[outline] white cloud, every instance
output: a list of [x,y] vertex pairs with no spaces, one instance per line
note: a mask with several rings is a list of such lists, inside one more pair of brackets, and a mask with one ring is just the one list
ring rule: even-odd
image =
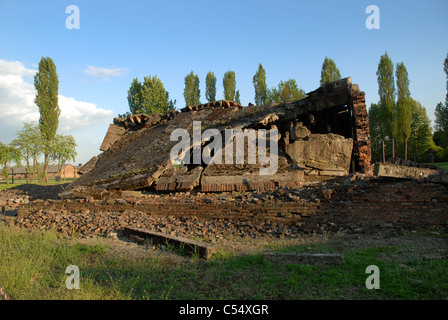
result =
[[[8,143],[15,138],[15,133],[22,128],[24,122],[39,121],[39,111],[37,105],[34,104],[35,90],[32,77],[37,71],[25,67],[22,62],[14,61],[8,61],[0,59],[0,141],[4,143]],[[112,121],[114,114],[113,110],[98,108],[95,103],[79,101],[72,97],[67,97],[59,94],[59,106],[61,110],[58,132],[65,134],[72,134],[78,142],[78,149],[79,161],[84,162],[90,159],[90,157],[99,153],[99,143],[96,147],[91,145],[92,139],[98,140],[103,138],[108,126]],[[83,140],[86,145],[80,145]]]
[[59,95],[59,104],[61,111],[59,120],[61,129],[65,131],[70,131],[88,128],[100,124],[110,123],[113,117],[114,113],[113,111],[99,108],[93,103],[78,101],[72,97],[67,97]]
[[21,122],[26,121],[34,121],[38,120],[39,116],[34,103],[35,92],[33,84],[25,81],[25,78],[33,76],[37,71],[25,68],[22,63],[16,61],[12,62],[0,59],[0,120],[6,121],[8,125],[17,121]]
[[85,73],[93,76],[102,78],[117,77],[123,76],[125,74],[129,71],[127,68],[113,68],[111,69],[92,66],[88,66],[86,70],[84,70]]

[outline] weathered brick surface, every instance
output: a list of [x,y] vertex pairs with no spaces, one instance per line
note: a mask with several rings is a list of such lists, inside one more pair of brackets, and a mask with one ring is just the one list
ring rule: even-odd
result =
[[[254,199],[253,203],[229,201],[222,201],[214,197],[179,199],[175,197],[158,198],[150,200],[145,198],[110,200],[50,200],[18,205],[18,224],[29,227],[37,227],[49,224],[66,232],[75,225],[84,234],[105,234],[112,230],[118,230],[128,225],[147,228],[148,224],[155,225],[164,221],[169,217],[179,222],[178,228],[183,230],[187,225],[184,219],[192,217],[201,221],[213,221],[211,231],[216,233],[225,232],[227,221],[238,221],[244,230],[246,221],[250,227],[261,234],[273,226],[287,226],[289,234],[293,233],[321,231],[325,230],[334,231],[358,226],[364,229],[372,229],[385,222],[390,223],[397,227],[410,228],[436,228],[448,229],[448,186],[442,184],[422,183],[415,181],[400,182],[380,180],[372,180],[361,185],[351,184],[319,189],[319,197],[310,199],[278,194],[274,200],[266,200]],[[215,229],[218,220],[221,228]]]
[[353,155],[358,167],[357,169],[361,172],[368,174],[372,174],[373,170],[371,164],[371,143],[370,136],[369,119],[365,102],[365,92],[352,90],[351,93],[353,118],[354,122],[354,132],[355,138]]

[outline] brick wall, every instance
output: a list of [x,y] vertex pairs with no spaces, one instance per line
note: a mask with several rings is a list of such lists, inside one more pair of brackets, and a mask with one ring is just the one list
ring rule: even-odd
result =
[[354,160],[357,162],[356,170],[368,174],[372,174],[373,172],[371,164],[371,143],[370,136],[369,119],[365,101],[365,93],[361,91],[351,91],[351,104],[353,116],[354,135],[355,137],[353,155]]
[[339,211],[339,220],[341,224],[346,224],[352,222],[360,224],[373,224],[381,222],[391,222],[398,225],[413,227],[420,227],[441,226],[446,228],[448,224],[448,187],[440,184],[424,183],[420,183],[413,181],[409,181],[398,184],[382,184],[380,183],[370,186],[361,192],[348,193],[339,197],[340,201],[334,210]]
[[263,201],[256,203],[243,203],[203,200],[191,203],[182,201],[178,202],[165,198],[156,201],[144,199],[96,200],[87,201],[83,199],[58,201],[52,200],[19,205],[18,216],[19,220],[32,213],[49,210],[58,210],[75,215],[81,215],[86,212],[90,214],[109,212],[114,215],[129,212],[139,212],[150,215],[189,216],[195,216],[201,219],[238,219],[256,221],[266,223],[273,222],[297,226],[301,232],[309,232],[326,230],[335,231],[358,225],[364,229],[373,228],[384,222],[389,222],[399,227],[417,229],[438,227],[446,230],[448,226],[448,186],[440,184],[422,183],[411,181],[397,183],[393,181],[376,180],[361,186],[352,185],[329,189],[319,189],[320,195],[317,199],[307,200],[303,199],[298,202],[280,200],[267,202]]

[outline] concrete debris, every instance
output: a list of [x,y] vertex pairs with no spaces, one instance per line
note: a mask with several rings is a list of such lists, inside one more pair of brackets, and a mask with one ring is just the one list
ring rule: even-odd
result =
[[392,164],[388,163],[377,163],[374,167],[374,174],[379,177],[422,180],[431,182],[448,184],[448,171],[441,169],[435,169],[420,167],[405,166]]

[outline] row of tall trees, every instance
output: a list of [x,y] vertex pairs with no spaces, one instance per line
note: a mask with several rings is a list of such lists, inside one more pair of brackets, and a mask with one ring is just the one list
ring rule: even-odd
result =
[[[57,161],[60,173],[66,162],[70,160],[74,161],[77,154],[76,149],[77,145],[73,136],[60,134],[57,133],[59,123],[60,109],[58,103],[58,90],[59,82],[54,61],[48,57],[42,57],[39,63],[38,70],[34,77],[34,84],[36,91],[36,95],[34,101],[39,109],[40,117],[38,123],[25,123],[23,128],[16,133],[17,138],[7,145],[0,143],[0,163],[3,167],[2,175],[7,178],[7,183],[9,183],[8,170],[8,165],[14,162],[18,165],[25,161],[28,173],[28,182],[31,183],[37,174],[40,182],[48,183],[48,178],[47,169],[50,161]],[[43,156],[42,171],[39,161]]]
[[[192,70],[185,78],[184,97],[186,106],[192,105],[196,105],[201,104],[200,99],[200,81],[198,76]],[[235,71],[229,70],[224,74],[223,79],[224,99],[234,101],[240,104],[240,95],[239,90],[236,89],[236,80]],[[206,90],[205,95],[207,102],[211,102],[216,100],[216,87],[217,79],[213,72],[209,71],[206,76]]]
[[[134,79],[128,92],[129,111],[121,117],[131,114],[142,113],[163,113],[173,109],[176,101],[169,100],[169,94],[165,90],[161,81],[156,77],[144,77],[143,85],[137,78]],[[252,81],[255,89],[255,104],[258,105],[303,99],[306,95],[305,91],[299,87],[295,79],[289,79],[281,82],[276,86],[268,88],[266,82],[266,71],[260,63]],[[184,77],[184,92],[185,106],[201,104],[200,97],[200,80],[198,75],[192,71]],[[223,99],[240,103],[240,93],[236,86],[236,76],[234,70],[228,70],[224,75],[222,80],[223,90]],[[336,80],[341,78],[340,72],[335,63],[331,58],[325,57],[321,71],[321,85],[327,82]],[[205,83],[205,97],[208,103],[217,100],[217,78],[213,72],[209,71],[206,76]]]
[[[268,103],[277,103],[298,100],[304,98],[306,95],[305,91],[301,88],[299,88],[295,79],[289,79],[285,81],[282,80],[278,85],[268,89],[266,82],[266,71],[260,62],[258,69],[253,78],[253,83],[255,91],[255,104],[260,105]],[[340,79],[341,75],[339,70],[336,66],[336,63],[332,59],[325,57],[321,70],[321,74],[320,85]]]
[[383,150],[383,144],[386,144],[386,152],[388,156],[394,158],[398,155],[406,160],[411,153],[412,160],[419,161],[424,161],[424,153],[432,146],[432,131],[429,118],[427,116],[426,110],[419,101],[412,99],[409,87],[410,83],[409,79],[408,72],[403,62],[398,62],[395,67],[387,52],[380,57],[377,72],[379,102],[371,104],[369,111],[370,125],[370,130],[372,142],[372,151],[374,160],[378,161],[382,158]]

